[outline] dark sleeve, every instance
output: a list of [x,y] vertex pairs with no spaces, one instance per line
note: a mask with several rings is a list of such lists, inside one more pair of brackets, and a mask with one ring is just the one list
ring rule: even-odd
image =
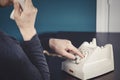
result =
[[51,52],[55,52],[49,47],[49,39],[52,38],[56,38],[56,34],[54,33],[45,33],[47,34],[43,34],[39,35],[40,41],[41,39],[41,45],[42,45],[44,50],[48,50],[46,51],[53,53]]
[[27,55],[31,61],[37,68],[40,72],[41,73],[44,80],[49,80],[50,79],[50,75],[47,62],[46,63],[46,59],[43,53],[43,49],[41,45],[40,40],[38,37],[38,35],[36,35],[29,41],[24,41],[22,44],[24,50]]
[[23,47],[22,49],[21,46],[20,46],[18,41],[17,41],[12,38],[12,40],[9,36],[2,34],[0,34],[0,43],[1,41],[0,46],[0,80],[50,80],[48,66],[46,62],[46,60],[42,52],[42,48],[39,40],[37,35],[32,38],[32,40],[25,42],[24,43],[24,47],[26,51],[23,51]]
[[51,38],[43,38],[45,39],[41,39],[41,45],[42,45],[44,50],[52,51],[51,50],[49,46],[49,39]]

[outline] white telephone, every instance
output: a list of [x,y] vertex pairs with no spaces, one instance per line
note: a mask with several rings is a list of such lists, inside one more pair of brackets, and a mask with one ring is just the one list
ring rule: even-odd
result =
[[[18,1],[20,4],[22,8],[23,10],[24,8],[24,6],[25,0],[18,0]],[[13,10],[10,16],[10,18],[14,20],[14,10]]]
[[84,80],[96,77],[106,73],[114,70],[114,64],[113,53],[113,49],[111,44],[107,44],[103,47],[104,46],[100,47],[96,45],[96,40],[97,39],[93,38],[93,41],[89,43],[87,42],[83,42],[83,44],[78,48],[80,52],[84,54],[85,56],[85,58],[81,59],[80,57],[76,55],[76,59],[75,60],[71,60],[67,59],[66,61],[62,62],[62,70],[63,70],[68,73],[80,79]]

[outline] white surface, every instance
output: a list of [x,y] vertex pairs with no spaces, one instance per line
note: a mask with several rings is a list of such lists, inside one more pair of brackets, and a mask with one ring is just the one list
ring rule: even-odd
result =
[[110,18],[109,23],[109,32],[120,32],[120,0],[111,0],[110,7],[110,17],[109,20]]
[[[24,8],[24,1],[26,0],[18,0],[18,1],[20,4],[22,8],[23,10]],[[14,10],[13,10],[10,16],[10,18],[14,20]]]
[[97,0],[97,6],[96,10],[97,8],[96,12],[97,10],[96,17],[96,32],[108,32],[108,0]]
[[114,70],[114,66],[113,53],[113,49],[111,44],[107,44],[103,47],[100,47],[96,45],[96,39],[94,38],[92,42],[91,41],[89,45],[88,42],[85,42],[78,48],[81,52],[82,53],[85,55],[85,58],[82,59],[77,56],[77,59],[75,60],[69,60],[69,59],[63,62],[62,63],[62,70],[63,70],[72,75],[76,77],[84,80],[96,77],[97,76],[101,75]]
[[120,0],[97,0],[97,9],[96,24],[96,32],[120,32]]

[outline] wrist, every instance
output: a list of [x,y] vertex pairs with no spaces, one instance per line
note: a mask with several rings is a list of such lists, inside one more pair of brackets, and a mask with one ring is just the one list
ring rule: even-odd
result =
[[24,41],[28,41],[32,39],[33,36],[37,34],[37,33],[35,28],[31,29],[20,29],[20,31]]
[[52,50],[52,43],[53,39],[51,37],[49,40],[49,46]]
[[49,41],[49,47],[52,49],[54,49],[55,39],[56,38],[50,38]]

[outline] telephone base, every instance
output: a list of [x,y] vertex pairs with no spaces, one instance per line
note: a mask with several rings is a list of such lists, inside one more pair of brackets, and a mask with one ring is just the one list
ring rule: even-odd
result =
[[95,44],[93,48],[93,44],[87,45],[86,47],[86,43],[82,45],[79,49],[79,50],[84,48],[85,51],[88,50],[88,54],[87,54],[86,58],[80,60],[80,62],[76,64],[74,60],[70,60],[68,59],[63,62],[62,63],[62,70],[80,79],[85,80],[89,79],[105,74],[114,70],[114,65],[113,52],[113,48],[111,44],[106,44],[105,46],[101,47],[100,47],[96,45]]
[[84,67],[84,71],[81,69],[78,70],[79,67],[76,66],[78,65],[67,61],[66,61],[62,63],[62,70],[70,74],[71,75],[72,75],[80,79],[85,80],[100,76],[101,75],[105,74],[114,70],[114,67],[112,63],[111,63],[107,60],[102,60],[104,61],[100,61],[92,64],[89,64]]

